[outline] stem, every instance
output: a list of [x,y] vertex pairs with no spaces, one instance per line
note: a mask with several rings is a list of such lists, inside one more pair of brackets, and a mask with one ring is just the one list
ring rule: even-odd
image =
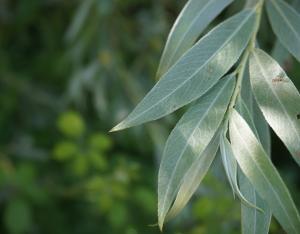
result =
[[264,0],[260,0],[255,7],[256,15],[257,13],[255,28],[253,34],[243,55],[240,63],[235,72],[237,75],[237,79],[235,88],[232,96],[229,105],[226,117],[225,118],[225,130],[224,134],[226,135],[226,133],[228,129],[228,123],[232,113],[238,97],[239,97],[241,90],[242,83],[248,59],[251,52],[255,47],[256,39],[259,28]]

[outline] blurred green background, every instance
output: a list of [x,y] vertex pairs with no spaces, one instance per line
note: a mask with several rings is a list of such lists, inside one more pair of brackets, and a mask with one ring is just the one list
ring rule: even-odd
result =
[[[111,234],[148,234],[161,233],[155,225],[157,208],[156,185],[159,160],[166,138],[182,111],[161,120],[125,131],[109,134],[109,129],[126,115],[155,83],[155,75],[161,53],[171,26],[185,2],[181,0],[40,0],[0,0],[0,234],[40,234],[92,234],[96,233]],[[180,216],[168,225],[164,232],[173,234],[229,233],[240,233],[240,211],[239,202],[234,200],[219,160],[217,160],[191,203]],[[287,183],[298,205],[300,201],[299,170],[279,140],[273,134],[273,160]],[[262,25],[261,42],[267,50],[271,50],[275,39],[265,18]],[[300,65],[290,58],[284,65],[299,89]],[[216,23],[240,9],[243,1],[237,1],[217,18]],[[283,233],[277,223],[273,220],[270,233]]]

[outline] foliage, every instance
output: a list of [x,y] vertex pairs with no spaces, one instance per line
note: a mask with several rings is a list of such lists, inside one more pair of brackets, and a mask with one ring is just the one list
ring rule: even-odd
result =
[[[134,234],[139,233],[151,234],[160,233],[156,224],[157,201],[155,184],[157,164],[160,160],[169,130],[173,127],[185,108],[156,123],[117,134],[108,133],[109,128],[130,110],[159,77],[156,72],[167,32],[185,1],[163,0],[87,0],[81,1],[55,0],[1,0],[0,5],[0,176],[0,234],[35,233],[49,234],[88,233]],[[165,228],[164,233],[196,234],[201,233],[240,233],[240,204],[233,200],[230,188],[226,182],[226,176],[218,153],[204,179],[184,211]],[[219,0],[208,6],[206,21],[194,24],[186,39],[194,37],[191,41],[185,39],[181,51],[188,49],[197,39],[196,30],[203,30],[203,34],[242,7],[243,1]],[[282,157],[286,152],[277,138],[273,138],[273,160],[295,198],[300,195],[296,184],[299,178],[298,170],[288,157]],[[272,53],[293,79],[300,71],[292,56],[276,41],[276,49]],[[269,24],[262,18],[259,44],[270,51],[274,39]],[[253,191],[240,187],[243,197],[253,206]],[[280,234],[284,232],[275,220],[271,223],[270,234]],[[211,10],[218,8],[220,13],[224,6],[229,6],[212,22]],[[222,79],[218,86],[221,90],[222,85],[231,86],[233,80]],[[227,100],[218,98],[214,104],[221,107]],[[195,10],[188,17],[198,17],[198,8],[191,7]],[[269,144],[266,137],[261,137],[264,146]],[[256,131],[263,135],[264,124]],[[249,225],[256,221],[248,216]],[[242,209],[251,209],[244,202]],[[243,98],[247,106],[250,98]],[[256,115],[254,121],[259,121],[260,115]],[[210,89],[211,95],[219,90]],[[243,97],[250,94],[242,90]],[[292,80],[299,86],[298,80]],[[182,29],[186,24],[179,24]],[[295,9],[300,5],[294,4]]]
[[[295,160],[300,165],[299,157],[300,151],[300,96],[297,89],[277,62],[265,52],[258,48],[257,38],[260,27],[264,5],[266,5],[270,23],[281,44],[299,61],[300,29],[300,15],[288,4],[281,0],[253,0],[247,1],[244,9],[215,27],[202,37],[194,44],[195,39],[201,35],[204,27],[220,13],[231,1],[197,0],[189,0],[178,17],[169,35],[158,71],[159,80],[155,85],[130,114],[111,131],[117,131],[161,118],[188,104],[192,103],[173,130],[167,141],[160,166],[158,181],[158,223],[161,229],[165,221],[179,213],[197,189],[213,160],[221,143],[221,151],[224,167],[233,191],[242,199],[242,233],[268,233],[272,214],[287,233],[300,233],[300,216],[293,200],[286,186],[270,160],[270,136],[268,124],[283,142]],[[241,92],[246,93],[248,99],[244,100]],[[240,178],[239,184],[236,177]]]

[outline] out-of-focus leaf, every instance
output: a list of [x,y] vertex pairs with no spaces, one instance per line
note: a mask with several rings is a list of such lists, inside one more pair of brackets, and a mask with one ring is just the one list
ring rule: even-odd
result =
[[180,59],[159,81],[140,103],[137,106],[127,118],[111,130],[116,131],[144,123],[164,116],[189,103],[198,98],[208,91],[232,66],[237,61],[248,42],[253,30],[255,22],[255,14],[254,10],[245,10],[227,20],[215,28],[203,38],[185,54]]
[[267,10],[273,30],[283,46],[285,46],[289,52],[293,55],[300,61],[300,14],[293,8],[282,0],[268,0],[267,3]]
[[190,168],[185,174],[173,205],[167,215],[167,219],[170,219],[176,216],[185,206],[188,202],[199,186],[204,177],[207,173],[215,157],[219,147],[220,137],[220,133],[218,131],[201,155],[197,158]]
[[299,119],[300,109],[300,96],[298,90],[287,76],[283,70],[278,64],[278,63],[260,49],[255,49],[250,58],[250,77],[253,90],[255,96],[260,108],[262,111],[264,116],[271,127],[287,147],[297,163],[300,165],[300,123]]
[[17,199],[18,200],[13,200],[8,203],[4,214],[4,220],[7,230],[11,233],[19,234],[20,233],[25,233],[29,231],[30,227],[32,224],[32,216],[30,208],[27,202],[23,200]]
[[85,130],[85,124],[82,118],[79,113],[73,111],[69,111],[64,113],[59,117],[57,124],[60,131],[65,135],[69,137],[78,137],[82,135]]
[[189,0],[179,15],[172,28],[168,37],[158,70],[157,75],[158,78],[162,76],[195,42],[199,36],[211,21],[228,5],[233,1],[231,0]]
[[263,148],[246,122],[236,111],[234,111],[230,120],[230,137],[233,151],[237,161],[243,172],[260,195],[268,204],[273,214],[285,230],[289,233],[299,233],[300,227],[300,217],[295,205],[287,188],[276,169],[275,168]]
[[64,161],[68,160],[74,156],[79,150],[78,146],[73,142],[71,141],[61,141],[63,142],[59,142],[55,147],[53,151],[53,155],[56,160],[60,161]]
[[88,16],[90,10],[94,2],[94,0],[86,0],[82,2],[82,3],[79,7],[74,18],[74,20],[71,25],[67,32],[66,36],[68,40],[74,40],[82,28],[85,21]]
[[158,179],[158,216],[160,228],[162,227],[165,218],[175,197],[184,176],[193,163],[203,152],[213,137],[219,126],[225,114],[233,89],[236,80],[231,76],[230,76],[223,79],[211,90],[185,113],[171,133],[167,141],[160,167]]

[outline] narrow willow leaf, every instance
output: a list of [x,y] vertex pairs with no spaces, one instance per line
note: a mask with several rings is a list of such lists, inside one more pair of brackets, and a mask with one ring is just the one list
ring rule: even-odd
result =
[[221,157],[222,161],[225,171],[227,177],[230,185],[234,194],[234,195],[239,193],[239,190],[237,182],[237,163],[234,157],[231,153],[228,147],[229,142],[228,141],[225,136],[222,136],[220,139],[220,145]]
[[268,0],[267,3],[267,10],[271,25],[276,35],[282,44],[282,45],[286,47],[289,52],[293,55],[300,61],[300,14],[288,4],[281,0]]
[[254,203],[249,202],[243,195],[240,190],[239,188],[237,179],[238,179],[237,175],[238,169],[237,162],[233,154],[230,143],[229,142],[225,136],[221,136],[220,141],[220,148],[222,161],[224,166],[225,170],[227,176],[233,191],[238,197],[244,205],[261,211],[261,209]]
[[167,141],[160,167],[158,179],[158,216],[160,228],[162,227],[166,215],[169,210],[179,188],[181,180],[192,164],[202,153],[209,143],[215,134],[225,114],[233,89],[235,82],[234,77],[230,76],[223,79],[204,96],[198,100],[196,104],[194,105],[185,113],[171,133]]
[[180,59],[159,81],[127,118],[113,129],[112,131],[120,130],[160,118],[193,101],[201,96],[209,90],[232,66],[240,56],[247,44],[254,28],[255,18],[255,12],[252,10],[245,10],[227,20],[215,28],[198,42],[186,53]]
[[82,2],[74,17],[74,19],[69,29],[67,30],[66,37],[69,40],[74,40],[79,33],[83,26],[83,25],[89,14],[89,12],[94,3],[94,0],[86,0]]
[[246,8],[252,8],[256,6],[259,2],[261,0],[246,0],[245,7]]
[[234,111],[230,120],[230,136],[233,152],[238,163],[243,172],[259,194],[268,204],[272,212],[278,221],[287,233],[299,233],[300,227],[300,217],[295,205],[287,188],[271,161],[267,156],[263,148],[246,122],[236,111]]
[[266,201],[263,200],[256,191],[254,187],[241,170],[239,168],[239,180],[240,188],[241,192],[247,201],[260,208],[261,210],[256,209],[249,206],[243,203],[241,205],[241,219],[242,233],[245,234],[253,234],[251,233],[260,234],[268,234],[271,218],[271,211]]
[[[272,50],[271,55],[281,66],[284,66],[287,61],[290,57],[290,54],[286,48],[281,44],[279,40],[277,40]],[[299,14],[300,11],[300,1],[298,0],[294,0],[292,6]]]
[[242,98],[239,98],[237,101],[236,105],[236,109],[239,113],[246,121],[256,136],[258,137],[258,133],[256,129],[254,121],[252,115],[253,117],[253,108],[251,113],[247,105]]
[[220,137],[220,131],[217,132],[211,141],[200,156],[197,158],[185,175],[183,179],[175,200],[174,203],[169,212],[166,219],[168,220],[176,216],[183,209],[190,199],[194,193],[195,193],[203,179],[207,173],[215,157],[219,147]]
[[247,64],[245,68],[244,74],[242,82],[241,93],[240,97],[244,102],[250,113],[251,116],[253,113],[253,94],[251,88],[249,72],[249,70],[248,61]]
[[[241,192],[247,201],[253,204],[254,208],[248,205],[244,203],[241,203],[241,218],[242,234],[250,234],[254,233],[261,234],[268,234],[271,218],[271,212],[269,207],[267,203],[258,194],[253,186],[240,169],[239,168],[238,173],[239,183]],[[256,109],[253,108],[251,113],[244,101],[240,98],[236,106],[239,113],[245,120],[257,138],[259,138],[259,134],[252,116],[256,115]],[[255,102],[251,102],[252,106]],[[256,207],[260,209],[255,208]]]
[[261,50],[255,49],[250,58],[250,77],[253,90],[255,96],[260,108],[261,109],[266,120],[287,147],[297,163],[300,165],[300,108],[300,96],[297,89],[276,61]]
[[158,78],[162,76],[194,43],[203,31],[208,25],[226,6],[230,4],[234,0],[189,0],[179,15],[172,28],[169,35],[161,60],[158,70],[157,75]]
[[[261,234],[265,234],[269,233],[269,229],[272,215],[270,208],[267,203],[267,202],[262,199],[253,186],[240,169],[239,171],[239,178],[240,188],[242,193],[248,201],[252,203],[256,206],[262,208],[263,212],[257,210],[243,204],[241,204],[241,214],[242,234],[250,234],[254,233]],[[269,157],[270,157],[270,147],[271,149],[270,140],[270,134],[269,127],[264,118],[255,101],[252,103],[253,107],[252,112],[253,120],[251,117],[250,124],[243,115],[242,115],[255,134],[262,144]],[[250,126],[253,125],[253,127]]]
[[271,135],[269,126],[264,117],[255,100],[254,99],[253,106],[253,119],[255,127],[256,130],[258,135],[257,136],[261,143],[268,156],[271,157]]

